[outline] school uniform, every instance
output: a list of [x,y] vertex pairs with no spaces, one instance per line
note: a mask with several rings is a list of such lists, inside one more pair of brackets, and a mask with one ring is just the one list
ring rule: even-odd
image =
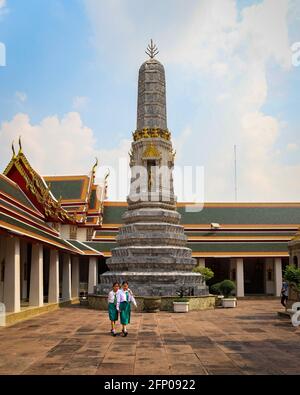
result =
[[119,291],[115,292],[112,290],[111,290],[108,295],[108,309],[109,317],[110,321],[118,321],[118,317],[117,302],[117,296]]
[[128,291],[120,290],[117,295],[117,310],[120,311],[120,320],[122,325],[126,325],[130,323],[131,309],[131,303],[133,303],[136,307],[137,305],[134,296]]

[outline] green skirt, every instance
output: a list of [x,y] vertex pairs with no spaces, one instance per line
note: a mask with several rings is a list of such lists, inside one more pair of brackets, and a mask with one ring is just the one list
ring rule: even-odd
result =
[[118,319],[118,312],[115,304],[113,303],[109,303],[108,307],[109,317],[110,321],[117,321]]
[[122,325],[126,325],[130,323],[131,308],[131,304],[129,302],[123,301],[125,302],[120,303],[120,320]]

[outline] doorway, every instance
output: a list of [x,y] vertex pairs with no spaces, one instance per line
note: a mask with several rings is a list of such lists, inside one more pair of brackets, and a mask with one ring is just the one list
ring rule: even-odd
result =
[[244,284],[245,294],[257,294],[257,295],[266,293],[265,292],[264,270],[264,266],[265,258],[244,258]]

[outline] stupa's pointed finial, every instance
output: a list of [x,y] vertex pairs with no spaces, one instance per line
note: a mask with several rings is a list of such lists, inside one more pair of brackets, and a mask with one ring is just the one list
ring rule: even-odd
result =
[[157,54],[158,56],[159,51],[156,45],[157,44],[154,44],[152,39],[151,38],[150,44],[148,46],[146,51],[145,52],[152,60]]

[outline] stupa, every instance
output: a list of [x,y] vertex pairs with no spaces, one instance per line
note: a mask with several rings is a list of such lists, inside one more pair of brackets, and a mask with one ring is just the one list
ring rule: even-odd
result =
[[117,239],[117,247],[112,250],[112,257],[107,260],[109,271],[100,276],[100,292],[105,294],[110,290],[113,282],[127,280],[134,293],[139,296],[176,296],[176,292],[183,286],[191,296],[207,294],[206,287],[201,275],[192,271],[196,264],[196,260],[192,256],[191,249],[186,247],[187,239],[184,233],[184,228],[180,224],[181,217],[176,208],[176,199],[174,192],[172,173],[175,158],[170,133],[167,127],[166,92],[165,70],[163,66],[156,58],[158,51],[152,40],[146,52],[150,58],[141,65],[139,72],[137,118],[137,128],[133,135],[130,157],[131,179],[130,192],[127,199],[128,209],[123,216],[124,224],[120,227]]

